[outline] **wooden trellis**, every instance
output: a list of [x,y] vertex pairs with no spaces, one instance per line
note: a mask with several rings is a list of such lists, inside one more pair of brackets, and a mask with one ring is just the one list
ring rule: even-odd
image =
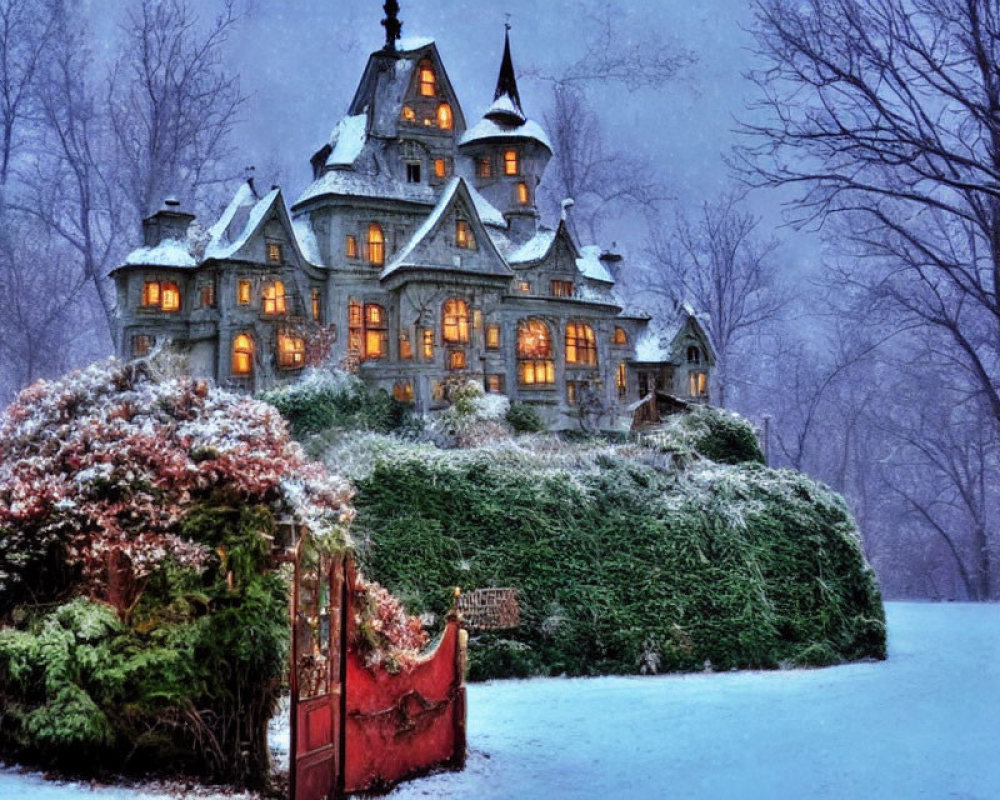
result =
[[495,630],[515,628],[520,624],[518,596],[518,590],[514,588],[483,588],[463,592],[458,599],[458,609],[466,626],[472,629],[485,630]]

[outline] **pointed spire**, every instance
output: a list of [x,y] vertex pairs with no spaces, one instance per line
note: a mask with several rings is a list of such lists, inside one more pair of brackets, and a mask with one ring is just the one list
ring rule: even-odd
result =
[[500,122],[516,125],[522,124],[526,118],[522,109],[510,49],[509,32],[511,27],[509,21],[505,26],[505,47],[497,83],[493,104],[485,116],[493,118]]
[[386,43],[383,50],[391,53],[396,52],[396,41],[401,37],[402,22],[399,21],[398,16],[400,8],[397,0],[386,0],[383,8],[386,14],[386,18],[381,23],[385,29],[386,35]]

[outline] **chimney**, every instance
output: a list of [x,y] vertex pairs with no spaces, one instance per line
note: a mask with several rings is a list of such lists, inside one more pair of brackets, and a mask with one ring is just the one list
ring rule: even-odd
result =
[[188,225],[196,218],[193,214],[182,210],[180,201],[174,195],[166,198],[161,208],[142,222],[144,247],[155,247],[165,240],[186,241]]

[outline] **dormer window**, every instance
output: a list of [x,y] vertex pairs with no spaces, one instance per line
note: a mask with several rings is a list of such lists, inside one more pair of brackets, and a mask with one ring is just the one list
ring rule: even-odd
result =
[[452,110],[449,104],[443,103],[438,106],[437,113],[437,126],[443,130],[451,130],[453,126],[453,117]]
[[473,233],[469,224],[466,220],[459,219],[456,223],[456,246],[465,249],[476,249],[476,242]]
[[269,242],[267,245],[267,261],[270,263],[281,263],[282,259],[282,249],[280,243]]
[[517,183],[517,200],[520,205],[529,205],[531,201],[529,188],[527,184],[523,182]]
[[421,182],[421,164],[417,162],[406,163],[406,170],[407,182],[412,184]]
[[367,243],[368,247],[368,263],[374,266],[380,266],[384,265],[385,259],[385,238],[381,227],[375,223],[371,223],[369,227]]
[[481,178],[488,178],[492,176],[492,160],[488,157],[484,157],[477,160],[477,176]]
[[414,122],[416,119],[416,114],[413,108],[409,106],[404,106],[402,112],[402,117],[404,121],[409,122]]
[[516,150],[507,150],[504,154],[504,174],[508,176],[515,176],[519,174],[519,158]]
[[419,95],[426,97],[433,97],[436,93],[436,77],[433,69],[429,63],[425,62],[419,67]]

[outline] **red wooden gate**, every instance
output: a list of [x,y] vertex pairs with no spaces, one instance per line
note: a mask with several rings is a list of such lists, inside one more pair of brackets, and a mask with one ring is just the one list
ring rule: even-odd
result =
[[442,765],[458,769],[464,765],[466,744],[465,668],[466,636],[453,609],[438,645],[410,669],[391,674],[384,667],[369,668],[357,646],[355,603],[355,567],[347,556],[327,556],[314,552],[305,536],[296,547],[292,638],[290,792],[291,800],[333,800],[358,791],[386,788],[399,781]]

